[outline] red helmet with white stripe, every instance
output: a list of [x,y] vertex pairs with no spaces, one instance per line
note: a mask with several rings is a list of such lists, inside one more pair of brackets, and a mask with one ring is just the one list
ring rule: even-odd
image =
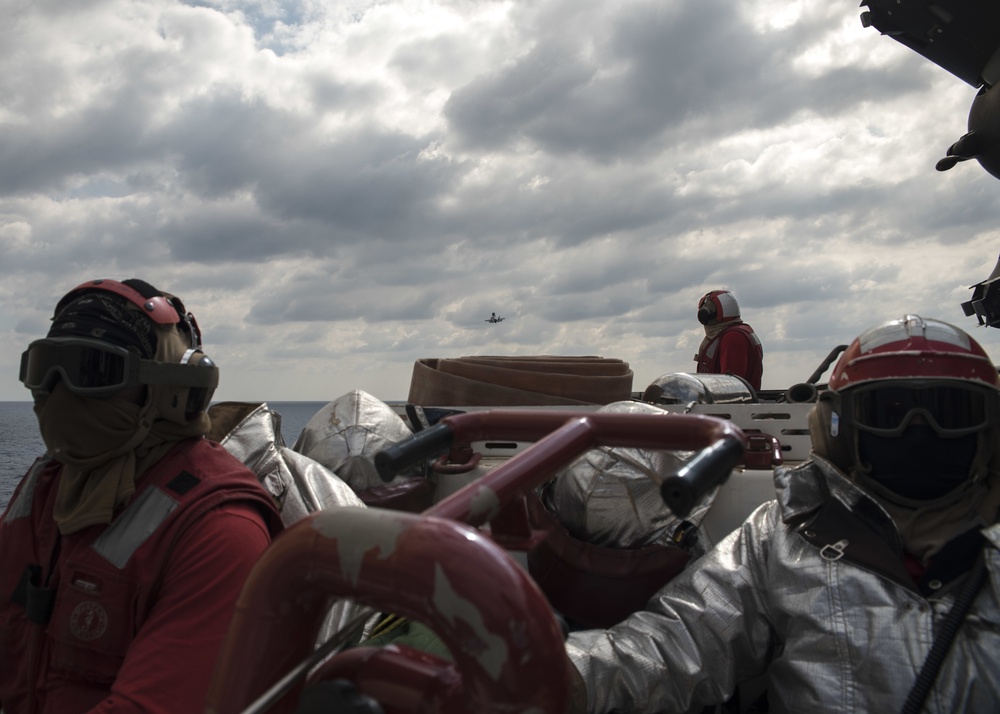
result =
[[133,279],[122,281],[107,279],[94,279],[78,285],[61,298],[54,311],[54,316],[59,314],[66,305],[87,292],[102,291],[110,292],[124,298],[135,305],[151,321],[160,325],[177,325],[179,330],[188,336],[193,348],[201,347],[201,334],[194,316],[186,310],[180,299],[173,295],[161,292],[144,281]]
[[852,342],[835,365],[828,385],[809,418],[814,453],[832,461],[846,473],[853,474],[860,484],[897,503],[943,502],[962,497],[969,485],[981,479],[995,456],[994,449],[1000,427],[1000,376],[987,354],[973,338],[952,324],[912,314],[868,329]]
[[877,380],[906,379],[950,379],[977,382],[996,388],[1000,386],[997,370],[984,350],[974,339],[960,329],[948,323],[915,315],[907,315],[902,318],[889,321],[867,330],[853,341],[837,362],[829,381],[830,389],[839,391]]
[[740,319],[740,308],[734,295],[729,290],[714,290],[706,294],[699,300],[697,317],[700,323],[704,325],[730,322]]

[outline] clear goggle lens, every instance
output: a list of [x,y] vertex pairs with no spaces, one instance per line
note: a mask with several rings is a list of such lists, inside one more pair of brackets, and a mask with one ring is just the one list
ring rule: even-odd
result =
[[852,394],[852,416],[857,427],[875,434],[899,435],[918,414],[941,435],[958,436],[974,432],[984,428],[990,421],[991,407],[998,397],[995,391],[967,386],[933,384],[920,386],[880,386],[858,390]]

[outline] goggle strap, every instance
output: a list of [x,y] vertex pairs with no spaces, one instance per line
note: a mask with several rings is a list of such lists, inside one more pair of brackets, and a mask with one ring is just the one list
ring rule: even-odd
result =
[[138,383],[210,389],[217,388],[219,379],[219,370],[215,365],[201,367],[187,364],[158,362],[151,360],[142,360],[139,365],[138,374]]

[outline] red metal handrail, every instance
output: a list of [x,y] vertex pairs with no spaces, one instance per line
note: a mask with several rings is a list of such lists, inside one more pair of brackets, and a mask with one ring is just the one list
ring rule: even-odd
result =
[[[243,710],[312,652],[316,635],[333,600],[343,598],[423,622],[435,632],[454,655],[468,714],[509,712],[528,703],[544,714],[566,711],[568,670],[560,629],[543,594],[525,572],[497,544],[471,526],[509,521],[522,494],[546,481],[575,457],[595,446],[696,450],[725,457],[704,459],[706,473],[737,460],[747,442],[742,432],[728,421],[706,416],[498,410],[449,416],[443,420],[454,444],[493,439],[537,442],[420,515],[376,509],[335,508],[312,514],[277,538],[252,571],[240,597],[222,649],[209,694],[207,709],[211,714],[234,714]],[[303,685],[299,682],[275,705],[274,712],[293,712]],[[422,443],[438,446],[438,435]]]
[[[395,511],[374,509],[334,508],[314,513],[278,537],[255,566],[238,601],[210,689],[207,711],[216,714],[237,714],[312,651],[317,632],[334,598],[352,598],[357,602],[424,622],[438,635],[455,657],[469,714],[509,712],[530,701],[542,712],[565,712],[568,676],[562,633],[545,598],[526,572],[489,538],[458,522]],[[301,682],[274,706],[274,712],[293,712],[302,687]]]
[[454,443],[469,443],[488,439],[537,442],[504,463],[497,466],[476,482],[458,491],[429,508],[424,514],[480,525],[492,519],[503,505],[550,479],[575,457],[596,446],[613,446],[658,449],[699,450],[723,441],[736,441],[742,446],[746,440],[741,430],[730,422],[714,417],[698,415],[656,414],[589,413],[561,411],[492,410],[450,416],[440,421],[452,429]]

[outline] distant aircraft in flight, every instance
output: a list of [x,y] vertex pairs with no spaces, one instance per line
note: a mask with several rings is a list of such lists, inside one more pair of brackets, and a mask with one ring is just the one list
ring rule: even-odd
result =
[[490,323],[498,323],[504,320],[504,317],[497,317],[496,312],[492,312],[490,318],[485,320],[485,322]]

